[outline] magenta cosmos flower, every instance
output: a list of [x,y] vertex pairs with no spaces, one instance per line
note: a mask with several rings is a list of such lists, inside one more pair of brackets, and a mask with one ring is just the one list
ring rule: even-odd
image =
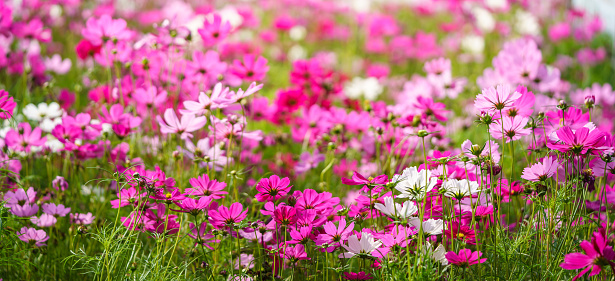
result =
[[86,27],[82,31],[82,36],[94,45],[99,46],[110,40],[125,40],[131,38],[131,32],[127,28],[126,20],[120,19],[113,19],[108,15],[104,14],[99,18],[89,18],[86,23]]
[[244,56],[243,61],[235,60],[231,68],[231,73],[246,81],[258,81],[263,80],[265,76],[269,69],[268,62],[264,57],[260,56],[257,58],[252,54],[248,54]]
[[212,225],[218,229],[228,225],[233,225],[241,222],[247,216],[248,208],[244,211],[241,203],[235,202],[228,208],[224,206],[220,206],[218,210],[213,210],[209,211],[210,221]]
[[347,280],[370,280],[374,278],[368,273],[362,271],[360,272],[355,273],[351,272],[344,272],[344,278]]
[[231,33],[232,29],[231,24],[227,21],[223,21],[222,17],[218,14],[214,14],[212,20],[206,20],[203,27],[197,30],[203,41],[203,44],[207,47],[213,46],[227,37]]
[[556,131],[556,141],[548,143],[547,146],[552,149],[558,150],[562,152],[566,152],[570,151],[576,154],[584,154],[591,150],[600,148],[606,144],[606,134],[598,129],[591,130],[583,126],[574,132],[570,127],[566,126]]
[[332,246],[327,248],[327,252],[333,252],[336,246],[341,246],[342,241],[346,241],[354,228],[354,221],[346,226],[346,221],[343,217],[339,222],[339,225],[337,226],[332,222],[327,222],[324,226],[324,234],[319,234],[315,242],[318,245],[328,244]]
[[219,199],[224,198],[224,194],[226,194],[229,192],[223,191],[226,186],[226,183],[218,181],[214,179],[210,180],[208,175],[204,174],[196,178],[191,178],[189,181],[193,188],[186,189],[186,195],[199,196],[210,196],[214,199]]
[[33,147],[38,147],[44,145],[46,141],[46,137],[41,138],[42,130],[37,127],[33,131],[29,123],[19,123],[17,130],[13,129],[6,133],[5,139],[7,146],[11,149],[16,151],[25,152],[30,152]]
[[611,246],[608,245],[608,240],[599,232],[594,232],[591,242],[587,241],[581,241],[580,246],[584,251],[586,253],[570,253],[564,257],[564,262],[560,264],[560,267],[567,270],[575,270],[585,268],[578,274],[572,280],[578,279],[590,270],[591,270],[589,276],[593,276],[599,274],[604,267],[610,266],[614,266],[615,254]]
[[37,230],[33,228],[23,227],[17,234],[19,235],[19,239],[27,243],[30,243],[35,245],[39,247],[42,246],[46,246],[45,242],[49,239],[49,237],[44,230]]
[[278,200],[287,195],[291,189],[293,185],[289,186],[290,182],[289,178],[287,177],[280,179],[277,175],[273,175],[268,178],[262,178],[258,183],[255,188],[259,192],[254,196],[259,202],[270,201],[274,201]]
[[8,119],[12,117],[14,108],[16,107],[16,103],[14,102],[13,97],[10,97],[8,93],[4,90],[0,90],[0,119]]
[[380,175],[375,177],[371,177],[366,178],[362,175],[355,171],[354,171],[352,176],[350,179],[342,177],[342,183],[348,185],[363,185],[363,188],[373,188],[373,187],[382,185],[386,184],[388,180],[388,176],[384,175]]
[[543,181],[554,175],[557,170],[559,166],[559,162],[557,161],[555,157],[545,157],[541,163],[537,163],[529,167],[524,168],[523,173],[521,177],[526,180],[535,182],[539,181]]
[[468,267],[474,264],[483,263],[488,259],[480,259],[483,253],[479,251],[473,252],[469,249],[461,249],[458,254],[451,251],[446,253],[445,256],[449,263],[453,264],[460,267]]
[[476,98],[475,103],[475,107],[481,111],[490,112],[497,112],[505,109],[512,106],[515,102],[515,101],[521,97],[521,93],[515,91],[513,92],[511,87],[507,85],[497,85],[499,86],[487,88],[482,90],[482,94],[479,94]]

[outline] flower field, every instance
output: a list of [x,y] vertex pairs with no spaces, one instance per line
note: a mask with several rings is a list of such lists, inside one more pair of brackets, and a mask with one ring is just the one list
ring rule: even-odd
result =
[[0,3],[0,280],[288,280],[614,280],[615,264],[615,90],[614,44],[600,17],[562,0],[245,0],[241,1],[153,0],[21,0]]

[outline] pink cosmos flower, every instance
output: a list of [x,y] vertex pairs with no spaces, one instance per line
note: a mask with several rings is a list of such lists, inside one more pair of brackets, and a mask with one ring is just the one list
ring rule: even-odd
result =
[[214,243],[218,243],[221,241],[214,238],[216,237],[210,233],[206,232],[207,226],[207,222],[203,222],[197,229],[195,224],[194,223],[190,223],[190,232],[192,232],[187,235],[195,240],[195,246],[200,244],[206,247],[211,250],[215,250],[214,249],[210,244]]
[[19,123],[17,130],[12,129],[7,133],[5,138],[6,144],[9,148],[16,151],[25,152],[30,152],[32,148],[39,147],[45,144],[47,137],[41,137],[42,130],[38,127],[33,130],[32,129],[29,123]]
[[305,244],[310,241],[312,241],[316,239],[316,237],[313,233],[313,227],[309,226],[301,226],[303,227],[299,227],[296,229],[291,229],[290,233],[291,241],[287,241],[287,243],[292,244]]
[[363,185],[363,189],[367,188],[368,189],[386,184],[388,181],[388,176],[384,175],[378,175],[380,176],[366,178],[362,175],[355,171],[354,171],[352,176],[350,179],[343,177],[341,178],[343,184],[350,185]]
[[256,83],[254,82],[252,83],[251,83],[247,90],[245,92],[241,89],[239,89],[233,98],[233,100],[235,100],[238,102],[242,100],[255,93],[263,88],[263,84],[256,85]]
[[45,243],[49,238],[49,237],[44,230],[37,230],[33,228],[24,227],[18,232],[17,233],[18,235],[20,240],[24,241],[24,242],[33,244],[39,247],[47,245]]
[[187,189],[186,190],[186,195],[197,196],[209,196],[215,199],[220,199],[224,198],[224,194],[228,194],[229,192],[223,191],[226,187],[226,183],[218,181],[214,179],[210,180],[209,175],[205,174],[195,178],[191,178],[189,181],[192,187]]
[[189,213],[194,215],[198,215],[201,211],[209,206],[212,201],[212,198],[208,196],[203,196],[195,199],[188,197],[180,201],[175,201],[174,203],[179,206],[183,210],[175,210],[179,212]]
[[243,61],[236,60],[234,61],[231,69],[231,73],[246,81],[260,81],[264,79],[267,72],[268,72],[269,68],[267,64],[268,60],[261,56],[260,55],[257,59],[256,56],[252,54],[248,54],[244,56]]
[[203,53],[199,51],[195,51],[193,54],[192,59],[186,66],[186,73],[187,77],[192,77],[198,81],[204,82],[206,87],[218,81],[219,77],[227,72],[228,67],[227,63],[220,60],[220,56],[218,52],[211,50],[203,54]]
[[293,185],[289,186],[290,182],[289,178],[287,177],[280,179],[277,175],[273,175],[268,178],[262,178],[258,183],[255,188],[259,192],[254,196],[259,202],[270,201],[276,201],[280,199],[285,196],[291,189]]
[[140,198],[144,198],[147,194],[144,192],[139,195],[136,190],[135,187],[131,187],[127,189],[121,189],[119,193],[117,193],[118,199],[113,200],[110,202],[112,206],[112,208],[118,208],[131,205],[135,205],[138,204]]
[[53,203],[46,203],[42,205],[42,209],[44,213],[50,215],[55,216],[59,216],[63,217],[70,213],[71,209],[72,208],[67,208],[63,205],[61,204],[57,205]]
[[[511,117],[505,116],[501,119],[499,119],[489,125],[492,137],[496,139],[500,139],[504,136],[507,142],[518,140],[523,136],[529,135],[531,133],[531,129],[524,128],[527,124],[529,120],[527,117],[519,116]],[[502,127],[504,131],[502,132]]]
[[543,181],[553,176],[556,172],[559,166],[559,163],[555,157],[545,157],[541,163],[537,163],[529,167],[524,168],[523,173],[521,177],[526,180],[535,182],[539,181]]
[[19,204],[12,205],[10,208],[10,212],[15,215],[21,217],[29,217],[34,215],[38,212],[39,208],[39,206],[35,204],[25,203],[23,205]]
[[199,116],[203,115],[208,112],[212,109],[220,108],[224,108],[230,105],[234,102],[230,97],[232,94],[227,86],[224,90],[221,83],[217,83],[214,88],[210,96],[201,91],[198,97],[198,101],[185,101],[183,104],[186,109],[180,112],[183,114],[191,114]]
[[417,101],[414,105],[420,112],[423,117],[426,118],[433,116],[435,118],[440,121],[445,121],[448,119],[445,115],[449,113],[449,111],[444,109],[445,105],[441,103],[434,102],[432,98],[428,98],[421,96],[417,97]]
[[214,14],[212,20],[205,20],[203,28],[198,29],[198,32],[202,39],[203,43],[206,47],[210,47],[215,45],[225,39],[230,33],[232,29],[231,24],[227,21],[223,21],[221,16],[218,14]]
[[47,214],[45,213],[38,217],[34,216],[30,218],[31,222],[40,227],[50,227],[56,224],[57,222],[57,218],[52,215]]
[[480,259],[483,253],[479,251],[473,252],[469,249],[461,249],[458,254],[451,251],[446,253],[445,256],[449,263],[461,267],[468,267],[474,264],[484,263],[488,259]]
[[160,126],[160,131],[165,134],[179,134],[182,139],[192,138],[194,136],[190,133],[200,129],[204,127],[207,122],[206,116],[196,117],[192,114],[183,114],[180,121],[175,112],[172,108],[168,108],[164,114],[164,120],[159,116],[155,116]]
[[79,225],[87,225],[92,224],[94,219],[95,219],[95,216],[91,215],[93,214],[89,212],[87,214],[77,213],[71,213],[70,216],[70,222]]
[[521,93],[514,91],[514,93],[509,85],[497,85],[499,86],[487,88],[482,90],[482,93],[477,96],[474,104],[476,108],[482,111],[495,113],[500,111],[500,110],[504,111],[506,108],[510,107],[521,97]]
[[129,113],[124,113],[124,107],[119,104],[114,104],[108,111],[106,107],[102,107],[101,112],[100,118],[101,122],[110,124],[113,130],[119,137],[123,137],[127,136],[130,132],[132,128],[136,128],[140,125],[142,121],[140,117],[135,117]]
[[0,90],[0,119],[8,119],[12,117],[14,109],[17,105],[14,101],[13,97],[10,97],[8,93],[4,90]]
[[220,206],[218,210],[210,210],[209,215],[211,218],[210,222],[216,228],[220,229],[226,226],[231,226],[239,223],[247,217],[248,208],[244,211],[241,203],[235,202],[228,208],[225,206]]
[[286,246],[284,250],[280,251],[279,254],[281,257],[285,258],[291,262],[291,263],[295,263],[300,260],[308,260],[312,259],[308,257],[306,252],[305,251],[305,246],[301,244],[298,244],[293,247],[290,246]]
[[205,138],[198,141],[195,146],[191,140],[186,140],[185,145],[186,149],[182,149],[186,156],[190,159],[198,161],[203,161],[206,163],[201,163],[201,167],[202,166],[206,165],[213,169],[217,171],[221,171],[227,163],[232,163],[233,159],[225,156],[225,151],[221,148],[223,144],[217,143],[212,144],[212,140],[209,138]]
[[302,174],[310,170],[311,169],[316,168],[319,164],[321,162],[325,160],[325,156],[317,151],[316,150],[313,154],[309,152],[305,152],[300,155],[299,163],[295,166],[295,169],[297,173]]
[[92,17],[86,23],[86,27],[82,31],[82,36],[94,45],[99,46],[110,40],[125,40],[131,38],[131,32],[127,28],[126,20],[120,19],[113,19],[107,13],[97,19]]
[[342,242],[347,240],[351,233],[354,228],[354,221],[347,225],[346,220],[342,218],[337,226],[332,222],[327,222],[324,226],[324,233],[318,235],[316,241],[316,245],[321,245],[326,244],[330,245],[327,249],[328,252],[332,252],[336,247],[341,246]]
[[370,273],[367,273],[362,271],[360,272],[355,273],[353,272],[344,272],[344,278],[347,280],[369,280],[373,279],[373,278]]
[[612,247],[608,245],[609,243],[608,239],[600,232],[594,232],[592,236],[591,242],[587,241],[581,241],[580,246],[585,253],[574,253],[568,254],[564,257],[564,261],[560,265],[563,269],[570,270],[575,270],[585,268],[578,274],[571,280],[576,280],[591,270],[589,276],[598,275],[604,267],[610,266],[611,267],[615,266],[615,253]]
[[30,39],[35,39],[42,42],[49,42],[52,36],[51,29],[46,28],[41,20],[42,19],[36,18],[36,17],[27,22],[14,22],[12,28],[12,32],[15,36],[19,38]]
[[58,74],[65,74],[70,70],[72,63],[70,59],[69,58],[63,59],[62,58],[59,54],[54,54],[51,58],[47,58],[44,60],[45,68],[50,71],[52,71]]
[[25,203],[33,204],[36,202],[36,198],[37,192],[31,186],[27,191],[23,189],[18,189],[14,191],[7,191],[3,199],[6,203],[5,203],[7,207],[11,207],[13,205],[22,205]]
[[559,140],[547,143],[547,146],[552,149],[558,150],[562,152],[566,152],[570,151],[576,154],[585,154],[590,150],[600,149],[606,142],[606,137],[605,133],[597,129],[591,130],[585,127],[582,127],[574,131],[569,127],[565,126],[556,131],[556,135]]
[[145,88],[137,88],[133,95],[134,100],[139,104],[145,106],[149,108],[156,108],[162,105],[166,102],[167,98],[167,92],[163,90],[159,92],[156,86],[150,86]]

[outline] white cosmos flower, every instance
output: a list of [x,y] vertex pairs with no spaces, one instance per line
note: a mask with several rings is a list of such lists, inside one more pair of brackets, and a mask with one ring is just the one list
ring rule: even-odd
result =
[[[437,235],[441,234],[444,228],[444,221],[440,219],[428,219],[424,221],[423,220],[422,226],[423,224],[423,233],[425,233],[431,235]],[[411,226],[412,224],[417,230],[417,231],[421,228],[419,227],[421,223],[419,218],[412,218],[409,222]]]
[[473,181],[465,180],[449,179],[442,184],[442,186],[445,191],[444,195],[448,197],[459,199],[476,194],[479,190],[479,186],[477,182]]
[[472,10],[473,15],[476,20],[476,24],[479,29],[484,32],[490,32],[494,30],[496,23],[495,19],[489,11],[483,8],[479,7],[474,7]]
[[410,167],[403,170],[402,175],[395,175],[393,178],[393,182],[397,182],[396,189],[402,193],[399,197],[402,198],[407,198],[414,201],[423,199],[427,193],[433,189],[437,182],[437,180],[432,177],[431,171],[425,169],[420,171],[420,173],[416,167]]
[[437,246],[434,250],[433,247],[430,242],[426,242],[425,247],[423,247],[422,251],[425,256],[425,254],[427,255],[432,259],[437,262],[439,262],[443,265],[448,265],[448,261],[445,256],[446,252],[446,251],[443,245],[441,244]]
[[515,17],[515,28],[520,34],[525,35],[532,35],[536,36],[540,34],[540,26],[536,17],[532,13],[521,10],[517,10]]
[[373,101],[383,92],[383,87],[375,77],[364,78],[356,77],[345,85],[344,92],[346,96],[352,99],[359,99],[362,95],[365,99]]
[[53,118],[55,119],[48,118],[44,118],[40,123],[39,127],[40,127],[42,131],[49,133],[53,130],[56,126],[57,125],[62,123],[62,118]]
[[466,35],[461,41],[461,48],[466,52],[474,55],[478,55],[483,53],[485,46],[485,42],[483,37],[476,35]]
[[30,120],[35,121],[41,121],[46,118],[52,118],[50,119],[56,118],[62,116],[63,112],[58,103],[54,102],[49,104],[43,103],[38,104],[38,106],[31,104],[26,105],[23,110],[23,114]]
[[371,253],[377,249],[382,245],[382,241],[375,241],[372,234],[363,232],[361,234],[361,239],[359,240],[356,234],[349,237],[348,241],[348,245],[342,244],[342,247],[346,249],[348,252],[340,254],[338,258],[350,258],[356,255],[362,254],[363,255],[371,255]]
[[395,203],[393,197],[384,197],[384,204],[376,203],[374,207],[386,215],[390,217],[398,217],[404,219],[410,217],[418,211],[418,209],[415,203],[411,201],[408,201],[402,204]]

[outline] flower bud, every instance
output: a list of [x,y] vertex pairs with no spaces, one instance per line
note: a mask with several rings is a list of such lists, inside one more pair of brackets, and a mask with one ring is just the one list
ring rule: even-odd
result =
[[63,191],[67,189],[69,185],[67,181],[63,178],[64,177],[58,176],[52,181],[52,185],[54,189],[61,191]]

